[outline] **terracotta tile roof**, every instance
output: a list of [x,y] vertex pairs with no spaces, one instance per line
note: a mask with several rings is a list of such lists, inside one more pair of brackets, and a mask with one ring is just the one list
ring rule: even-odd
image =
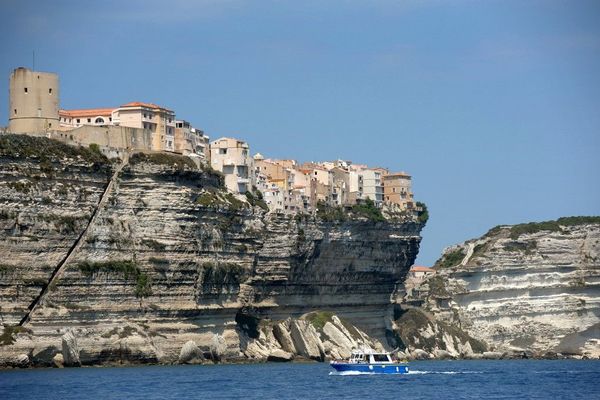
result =
[[413,266],[410,269],[411,272],[434,272],[434,270],[432,268],[423,266],[415,266],[417,265]]
[[131,102],[121,105],[121,107],[143,107],[153,109],[160,109],[165,110],[170,112],[174,112],[173,111],[164,107],[151,103],[140,102],[134,101],[135,102]]
[[109,116],[110,117],[115,108],[99,108],[97,109],[89,109],[67,110],[59,110],[59,116],[72,117],[70,118],[83,117]]
[[393,173],[391,173],[384,175],[383,176],[384,179],[388,178],[401,177],[406,177],[410,178],[411,177],[409,174],[402,171],[401,172]]

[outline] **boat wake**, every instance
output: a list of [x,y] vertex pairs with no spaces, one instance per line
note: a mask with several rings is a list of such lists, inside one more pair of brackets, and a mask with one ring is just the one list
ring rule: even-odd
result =
[[366,375],[377,375],[373,372],[369,372],[351,371],[330,371],[329,375],[340,376],[347,376]]
[[[409,370],[408,375],[415,375],[438,374],[448,375],[469,374],[482,374],[485,372],[479,371],[429,371],[413,370]],[[373,372],[347,371],[331,371],[328,375],[335,376],[347,376],[370,375],[391,375],[390,373],[386,374],[380,374]],[[394,373],[394,375],[402,375],[402,373]]]
[[409,370],[408,374],[411,375],[433,374],[445,374],[449,375],[460,374],[481,374],[485,372],[479,371],[425,371],[413,370]]

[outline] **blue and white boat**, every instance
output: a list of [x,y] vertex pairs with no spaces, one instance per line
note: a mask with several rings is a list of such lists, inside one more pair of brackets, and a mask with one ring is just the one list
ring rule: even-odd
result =
[[378,353],[371,350],[358,350],[352,352],[349,360],[337,360],[331,361],[330,365],[337,371],[341,373],[365,373],[388,374],[405,374],[410,371],[406,363],[397,362],[393,360],[390,353]]

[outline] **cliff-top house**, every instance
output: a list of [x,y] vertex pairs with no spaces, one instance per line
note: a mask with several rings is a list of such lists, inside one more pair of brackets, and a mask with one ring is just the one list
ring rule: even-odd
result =
[[223,173],[227,189],[235,193],[242,194],[252,189],[253,182],[253,176],[252,159],[249,154],[249,147],[246,142],[232,138],[222,137],[210,143],[210,160],[212,168]]

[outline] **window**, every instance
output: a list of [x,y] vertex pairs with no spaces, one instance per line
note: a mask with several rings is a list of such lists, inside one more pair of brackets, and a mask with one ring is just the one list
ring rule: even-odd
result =
[[49,123],[49,127],[52,127],[52,123]]
[[221,148],[223,149],[219,149],[219,154],[227,154],[227,149],[225,148],[226,149]]
[[77,121],[75,122],[80,123],[80,119],[79,118],[75,120]]
[[103,118],[99,117],[95,119],[95,123],[98,124],[104,124],[105,122]]
[[52,94],[52,88],[47,89],[49,90],[49,94]]
[[147,114],[145,112],[143,115],[144,118],[147,118]]
[[42,116],[42,110],[43,109],[39,108],[37,110],[37,116],[40,117]]
[[87,122],[90,123],[91,123],[91,118],[87,118]]
[[109,121],[113,122],[112,121],[112,117],[109,117]]
[[25,94],[26,93],[28,93],[28,89],[26,86],[24,89]]
[[17,109],[14,109],[14,113],[16,116],[17,112]]

